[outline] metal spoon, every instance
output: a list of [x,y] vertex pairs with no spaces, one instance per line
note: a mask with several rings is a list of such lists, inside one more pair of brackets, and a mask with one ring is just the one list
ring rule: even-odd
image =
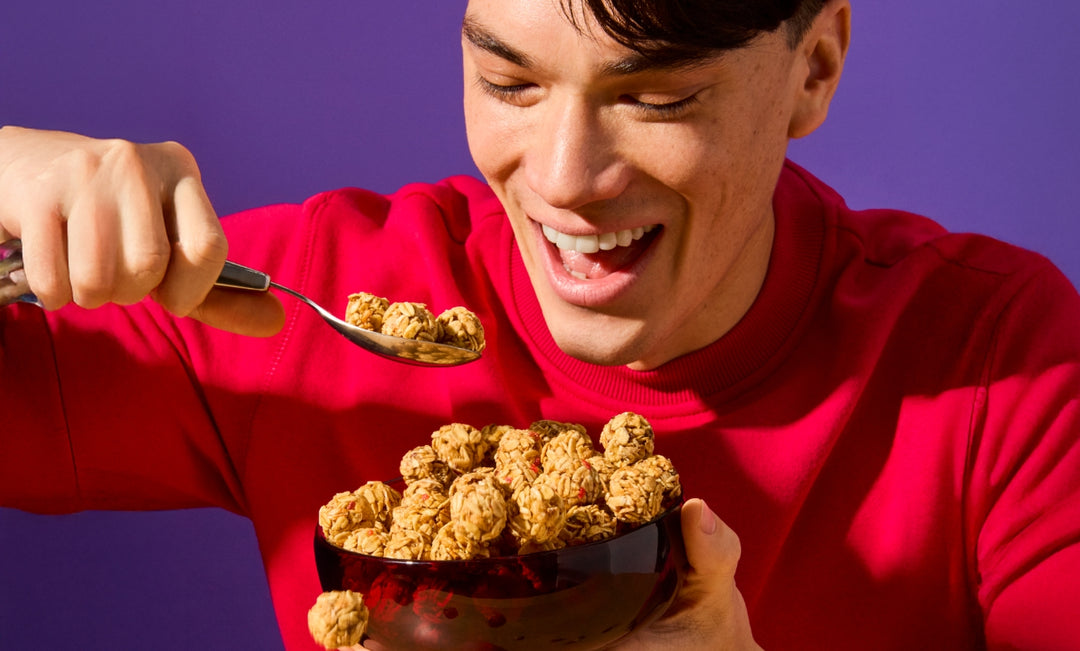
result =
[[[373,353],[401,362],[424,366],[455,366],[480,359],[479,352],[451,345],[410,339],[388,335],[354,326],[337,317],[307,297],[289,288],[271,281],[269,274],[227,261],[215,285],[228,288],[251,291],[266,291],[272,287],[293,296],[311,307],[333,328],[352,342]],[[41,305],[29,289],[22,268],[21,241],[16,239],[0,243],[0,306],[15,302],[24,302]]]

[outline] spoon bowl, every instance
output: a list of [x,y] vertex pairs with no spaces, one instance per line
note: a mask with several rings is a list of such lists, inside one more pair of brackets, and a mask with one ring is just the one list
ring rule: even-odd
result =
[[457,366],[480,358],[479,352],[447,344],[403,338],[384,334],[352,325],[341,319],[301,293],[271,281],[268,274],[227,260],[215,286],[254,291],[266,291],[271,287],[295,297],[315,310],[326,323],[353,343],[373,353],[402,362],[424,366]]
[[480,353],[475,351],[447,344],[417,340],[388,335],[354,326],[333,315],[313,301],[293,290],[272,282],[271,286],[295,297],[312,307],[332,328],[357,345],[362,347],[370,352],[403,362],[426,366],[450,366],[459,365],[479,359]]

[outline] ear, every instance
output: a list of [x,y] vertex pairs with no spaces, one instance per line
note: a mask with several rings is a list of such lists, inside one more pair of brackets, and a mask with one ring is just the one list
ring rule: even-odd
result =
[[800,138],[811,133],[823,123],[840,78],[850,41],[850,18],[851,10],[849,0],[828,0],[796,49],[797,55],[798,87],[794,109],[790,120],[788,134],[790,138]]

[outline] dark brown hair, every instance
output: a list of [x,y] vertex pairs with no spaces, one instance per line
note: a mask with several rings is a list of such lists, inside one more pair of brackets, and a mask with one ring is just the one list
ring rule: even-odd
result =
[[720,51],[738,48],[747,44],[760,34],[777,30],[783,26],[787,31],[787,43],[793,48],[799,43],[827,0],[563,0],[565,13],[578,25],[575,7],[593,16],[604,31],[616,41],[650,59],[663,63],[675,63],[699,60]]

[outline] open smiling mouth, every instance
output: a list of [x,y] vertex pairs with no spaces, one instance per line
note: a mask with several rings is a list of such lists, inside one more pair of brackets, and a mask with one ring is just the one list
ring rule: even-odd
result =
[[649,247],[656,236],[662,229],[655,225],[593,235],[572,235],[560,232],[547,225],[542,225],[542,231],[546,239],[556,247],[564,269],[573,277],[583,280],[595,280],[604,278],[633,264]]

